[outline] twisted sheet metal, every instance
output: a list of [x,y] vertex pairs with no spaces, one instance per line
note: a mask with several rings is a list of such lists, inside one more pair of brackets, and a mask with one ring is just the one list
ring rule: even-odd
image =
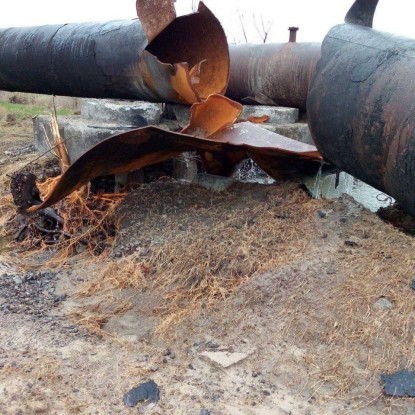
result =
[[[242,106],[220,95],[212,95],[205,102],[193,105],[190,123],[179,134],[152,126],[137,129],[113,136],[96,145],[76,160],[62,176],[55,187],[42,204],[28,210],[34,211],[51,206],[95,177],[122,173],[141,168],[175,157],[187,150],[227,155],[225,158],[215,158],[215,169],[222,167],[222,172],[229,171],[230,166],[235,167],[238,162],[244,158],[252,157],[262,168],[274,177],[279,178],[286,168],[313,166],[314,171],[323,158],[314,146],[298,142],[269,131],[249,122],[235,123],[242,110]],[[207,162],[207,169],[211,172],[211,164]]]
[[230,98],[240,102],[254,103],[285,106],[305,109],[309,87],[315,72],[316,66],[321,54],[321,43],[299,43],[291,42],[282,44],[252,44],[230,45],[230,55],[231,61],[229,85],[226,94]]
[[311,132],[317,147],[326,159],[338,167],[378,189],[394,197],[406,210],[415,215],[415,40],[377,31],[370,28],[378,0],[357,0],[347,16],[346,23],[332,28],[324,40],[322,48],[322,58],[318,65],[309,96],[307,105]]
[[204,4],[200,3],[197,13],[176,18],[172,0],[137,0],[137,10],[141,19],[95,23],[52,25],[36,27],[0,29],[0,90],[28,92],[83,97],[133,99],[160,102],[169,101],[191,104],[204,99],[212,93],[223,93],[227,85],[229,73],[229,55],[225,34],[219,22]]

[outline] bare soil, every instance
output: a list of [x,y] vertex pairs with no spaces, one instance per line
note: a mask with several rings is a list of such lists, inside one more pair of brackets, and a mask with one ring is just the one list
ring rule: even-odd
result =
[[[250,415],[414,414],[414,401],[410,399],[389,399],[382,394],[380,374],[414,366],[415,291],[410,287],[415,275],[414,239],[388,224],[347,197],[334,201],[313,201],[295,183],[282,183],[270,186],[236,184],[221,194],[167,180],[145,185],[130,193],[120,206],[121,228],[113,248],[99,257],[91,257],[84,252],[70,258],[58,268],[51,269],[44,263],[54,252],[33,253],[30,261],[25,261],[17,246],[10,250],[0,238],[0,413],[6,415],[57,414],[117,414]],[[37,156],[31,146],[31,120],[15,125],[4,120],[0,122],[0,155],[3,221],[11,216],[7,193],[7,175]],[[121,399],[130,389],[148,380],[153,380],[160,386],[160,403],[149,407],[127,408]],[[225,370],[202,358],[201,352],[218,350],[250,354],[245,359]],[[39,161],[35,168],[37,173],[52,167]]]

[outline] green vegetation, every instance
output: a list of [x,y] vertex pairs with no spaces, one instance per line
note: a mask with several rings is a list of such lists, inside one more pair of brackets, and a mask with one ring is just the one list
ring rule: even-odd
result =
[[[51,109],[46,106],[42,106],[26,104],[10,103],[11,102],[0,101],[0,112],[3,108],[8,114],[14,114],[17,119],[31,118],[37,115],[47,115],[51,113]],[[69,109],[57,109],[57,114],[61,116],[69,115],[73,115],[73,111]]]

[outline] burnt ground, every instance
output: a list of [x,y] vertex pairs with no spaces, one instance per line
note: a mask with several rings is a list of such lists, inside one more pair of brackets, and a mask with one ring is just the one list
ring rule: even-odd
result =
[[[415,275],[414,240],[348,198],[331,201],[313,201],[294,183],[285,183],[269,186],[237,184],[221,194],[171,181],[160,181],[137,188],[120,205],[118,213],[123,219],[113,249],[97,258],[84,253],[69,258],[55,268],[45,264],[54,252],[33,252],[29,258],[16,247],[7,247],[4,238],[0,247],[0,414],[135,414],[138,408],[127,408],[121,399],[130,389],[152,379],[160,387],[160,400],[156,405],[139,409],[147,414],[259,414],[331,415],[336,414],[412,414],[414,402],[410,399],[390,399],[382,394],[381,374],[414,367],[414,309],[415,291],[410,287]],[[19,125],[1,124],[0,150],[3,193],[7,174],[35,157],[30,144],[30,121],[22,121]],[[226,369],[207,360],[202,352],[247,353],[244,359]],[[10,207],[2,207],[2,217],[10,217]],[[40,161],[36,173],[44,169]]]

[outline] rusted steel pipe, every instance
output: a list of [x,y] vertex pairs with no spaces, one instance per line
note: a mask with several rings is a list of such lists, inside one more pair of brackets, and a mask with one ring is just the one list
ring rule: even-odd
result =
[[149,2],[144,0],[138,0],[137,7],[141,19],[100,23],[71,24],[21,28],[0,29],[0,90],[101,98],[113,98],[190,103],[198,102],[213,93],[223,93],[226,89],[229,73],[229,55],[225,34],[219,22],[204,4],[200,3],[198,13],[176,18],[173,6],[173,0]]
[[309,96],[308,103],[309,124],[316,145],[326,159],[345,171],[392,196],[414,216],[415,213],[415,40],[373,30],[370,28],[378,0],[358,0],[347,15],[346,23],[332,28],[324,40],[322,48],[322,58],[318,65]]
[[305,109],[308,92],[321,51],[321,43],[298,43],[293,42],[284,44],[250,44],[230,45],[231,64],[229,85],[226,93],[228,97],[240,102],[255,102],[268,105],[278,105]]

